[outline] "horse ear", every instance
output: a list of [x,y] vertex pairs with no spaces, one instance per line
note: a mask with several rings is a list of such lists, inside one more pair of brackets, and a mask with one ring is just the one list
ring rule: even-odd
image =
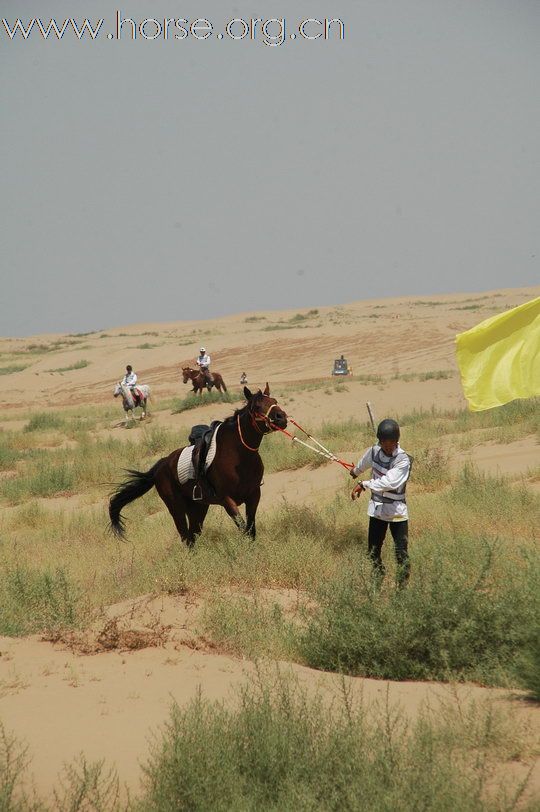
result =
[[251,400],[253,396],[251,392],[248,388],[247,386],[244,386],[244,395],[247,401]]
[[268,396],[270,395],[270,391],[268,382],[266,382],[266,386],[263,394],[266,396]]

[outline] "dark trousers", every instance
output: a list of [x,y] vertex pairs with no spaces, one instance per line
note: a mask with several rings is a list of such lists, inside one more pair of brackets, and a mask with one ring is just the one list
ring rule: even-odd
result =
[[408,552],[408,521],[387,522],[370,516],[368,534],[368,553],[372,561],[374,571],[380,578],[384,577],[385,571],[381,556],[382,547],[389,525],[394,543],[396,560],[398,565],[397,578],[398,585],[404,586],[409,577],[410,567]]

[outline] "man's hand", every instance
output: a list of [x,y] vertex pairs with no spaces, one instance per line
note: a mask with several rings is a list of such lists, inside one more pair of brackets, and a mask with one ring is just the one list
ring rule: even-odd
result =
[[353,489],[351,493],[351,497],[353,500],[359,498],[361,494],[364,490],[362,483],[358,483]]

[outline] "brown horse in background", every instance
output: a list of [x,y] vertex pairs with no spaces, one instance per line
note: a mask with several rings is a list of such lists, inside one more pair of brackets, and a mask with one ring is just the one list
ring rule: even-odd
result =
[[[207,386],[207,382],[203,373],[199,370],[193,369],[188,366],[182,368],[183,382],[185,385],[190,379],[193,384],[193,391],[200,394]],[[210,385],[210,391],[213,386],[220,392],[227,392],[227,388],[220,373],[212,372],[213,380]]]
[[[206,477],[211,489],[203,488],[203,499],[193,501],[194,480],[179,484],[177,469],[178,460],[183,447],[156,462],[146,473],[130,470],[130,476],[112,495],[108,506],[112,532],[121,537],[124,533],[124,522],[121,512],[123,507],[155,487],[170,513],[181,537],[190,548],[201,531],[210,504],[221,505],[242,531],[255,538],[256,532],[255,518],[259,502],[264,468],[258,449],[265,434],[287,426],[287,416],[270,393],[268,382],[263,393],[260,389],[253,395],[246,386],[244,392],[247,403],[221,424],[218,431],[216,454],[207,471]],[[245,503],[246,520],[240,515],[239,507]]]

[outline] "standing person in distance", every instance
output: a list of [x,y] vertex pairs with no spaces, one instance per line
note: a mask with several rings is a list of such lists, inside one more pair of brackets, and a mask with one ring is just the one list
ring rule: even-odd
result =
[[197,359],[196,358],[196,363],[203,375],[208,391],[211,391],[211,386],[213,381],[210,373],[209,368],[211,361],[210,356],[206,353],[206,349],[201,346],[199,355]]
[[353,478],[371,467],[372,477],[356,485],[351,494],[353,500],[359,497],[362,492],[369,489],[371,494],[367,512],[369,517],[368,540],[368,553],[371,559],[375,575],[382,581],[385,571],[381,556],[382,546],[389,526],[393,538],[397,565],[397,582],[400,587],[406,586],[410,572],[410,565],[408,553],[408,514],[406,498],[406,485],[410,475],[412,460],[399,444],[400,428],[394,419],[385,419],[378,425],[377,434],[378,443],[367,450],[350,473]]

